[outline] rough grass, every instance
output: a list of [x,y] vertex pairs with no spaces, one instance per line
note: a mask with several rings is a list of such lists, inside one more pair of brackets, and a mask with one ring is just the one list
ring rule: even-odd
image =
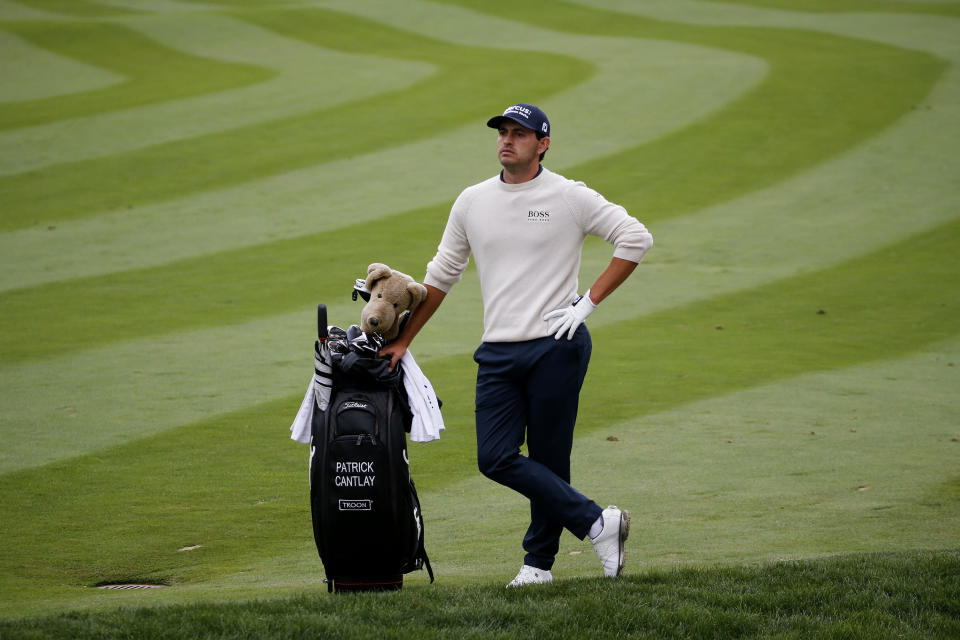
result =
[[456,587],[422,586],[388,594],[329,595],[321,591],[283,599],[262,598],[243,602],[126,608],[103,613],[73,613],[0,622],[0,633],[5,638],[73,638],[77,640],[108,638],[216,638],[220,639],[275,638],[537,638],[753,638],[951,638],[960,632],[960,556],[955,552],[919,552],[898,554],[876,554],[741,567],[655,571],[619,580],[583,579],[506,591],[502,585]]

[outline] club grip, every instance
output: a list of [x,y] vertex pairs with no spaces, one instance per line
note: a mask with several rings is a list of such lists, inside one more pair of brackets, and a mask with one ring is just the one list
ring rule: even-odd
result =
[[326,305],[321,303],[322,304],[318,304],[317,312],[318,334],[319,339],[324,340],[328,338],[327,325],[327,312]]

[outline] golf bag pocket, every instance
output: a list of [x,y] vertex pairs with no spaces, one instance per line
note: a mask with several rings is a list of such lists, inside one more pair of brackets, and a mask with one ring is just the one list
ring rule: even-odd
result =
[[356,392],[339,398],[334,408],[335,414],[333,438],[337,439],[355,436],[360,437],[367,436],[375,438],[380,434],[378,410],[374,399],[370,394]]

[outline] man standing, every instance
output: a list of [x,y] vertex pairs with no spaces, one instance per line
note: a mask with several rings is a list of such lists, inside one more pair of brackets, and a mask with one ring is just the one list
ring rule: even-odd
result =
[[[591,337],[583,322],[594,309],[630,275],[652,245],[652,236],[639,221],[582,183],[571,181],[546,169],[540,163],[550,145],[550,122],[538,107],[519,102],[486,123],[498,131],[497,155],[503,168],[500,174],[464,190],[454,204],[436,254],[426,267],[427,300],[418,307],[395,342],[380,351],[395,364],[465,270],[471,253],[476,261],[484,309],[484,334],[474,357],[478,365],[476,392],[476,425],[479,468],[484,475],[525,495],[530,501],[530,524],[522,543],[526,553],[521,570],[509,586],[549,582],[563,527],[581,539],[589,535],[607,577],[620,576],[624,565],[624,545],[629,529],[629,513],[614,506],[603,509],[570,485],[570,460],[579,396],[591,352]],[[599,236],[615,247],[611,263],[582,297],[577,295],[582,245],[587,234]],[[522,456],[519,449],[526,439],[529,456]]]

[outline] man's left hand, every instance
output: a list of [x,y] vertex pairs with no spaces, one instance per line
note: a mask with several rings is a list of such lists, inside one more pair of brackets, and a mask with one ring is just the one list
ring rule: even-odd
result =
[[554,338],[558,341],[563,334],[567,332],[567,339],[571,340],[577,329],[597,307],[590,298],[590,289],[585,294],[572,302],[568,307],[554,310],[543,315],[543,320],[557,319],[548,331],[555,334]]

